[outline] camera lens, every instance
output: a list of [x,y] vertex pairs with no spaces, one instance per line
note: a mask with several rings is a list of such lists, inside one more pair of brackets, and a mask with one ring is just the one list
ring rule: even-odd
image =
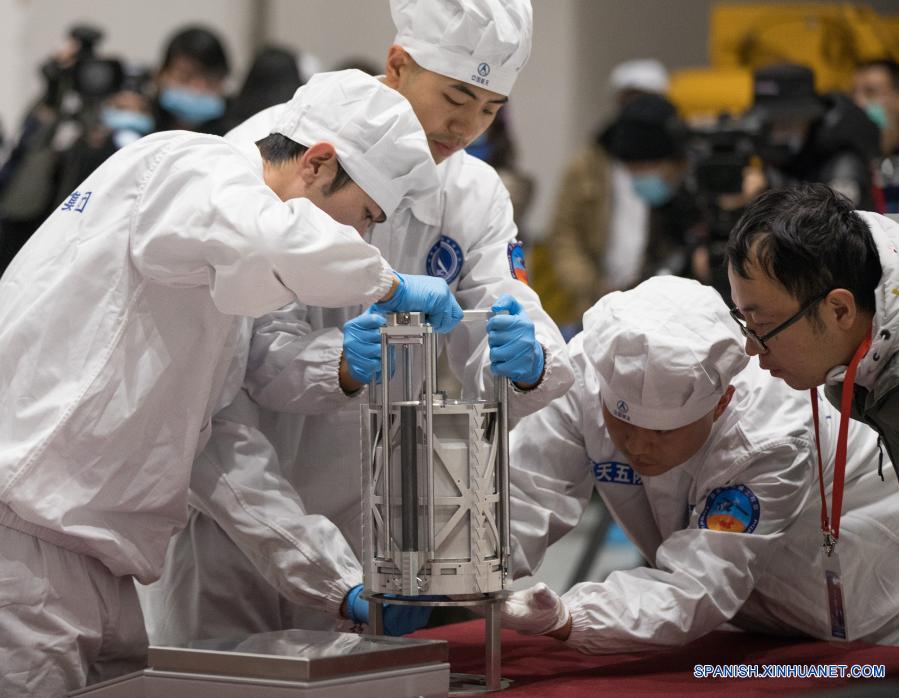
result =
[[102,98],[119,91],[123,78],[123,71],[120,62],[116,60],[89,59],[82,61],[77,65],[74,77],[75,89],[85,98]]

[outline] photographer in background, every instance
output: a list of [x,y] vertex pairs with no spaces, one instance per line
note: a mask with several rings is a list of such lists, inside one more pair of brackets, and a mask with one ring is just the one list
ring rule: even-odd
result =
[[157,96],[154,106],[154,115],[158,131],[177,129],[188,130],[215,135],[224,135],[228,128],[223,120],[227,107],[225,95],[225,81],[230,71],[229,61],[223,43],[215,33],[205,27],[189,26],[177,32],[167,43],[161,65],[155,79]]
[[564,336],[572,336],[579,331],[583,313],[607,292],[628,288],[640,279],[649,226],[649,205],[635,193],[628,168],[608,153],[601,139],[610,123],[618,119],[622,109],[635,99],[648,95],[663,95],[668,87],[668,74],[663,65],[655,59],[646,58],[626,61],[617,65],[609,75],[609,98],[615,105],[615,114],[599,128],[597,134],[568,164],[556,198],[554,215],[545,244],[529,259],[533,273],[532,278],[545,307],[561,328]]
[[688,188],[687,129],[673,105],[666,98],[656,95],[641,95],[626,103],[617,117],[599,136],[599,141],[610,156],[623,164],[630,175],[633,192],[649,206],[649,230],[638,280],[661,274],[692,276],[692,256],[695,243],[703,225],[703,213],[696,196]]
[[94,27],[80,25],[72,28],[63,46],[39,68],[46,85],[44,93],[26,115],[17,142],[0,171],[0,274],[12,258],[67,192],[59,194],[62,173],[61,156],[99,120],[101,104],[121,88],[124,78],[123,64],[115,58],[99,58],[94,49],[103,37],[102,32]]
[[755,119],[736,119],[723,114],[715,124],[691,129],[688,152],[690,174],[688,186],[702,212],[703,224],[696,229],[696,243],[692,256],[692,275],[703,283],[713,286],[728,303],[730,298],[730,288],[724,262],[727,243],[731,230],[748,204],[768,186],[760,154],[765,138],[763,125]]
[[691,272],[694,277],[716,288],[726,301],[730,302],[730,291],[724,259],[729,234],[747,206],[761,193],[770,188],[801,182],[821,182],[850,198],[857,207],[874,207],[872,165],[878,153],[878,129],[862,110],[845,96],[837,93],[818,95],[814,89],[814,76],[809,68],[797,65],[780,65],[757,69],[754,73],[754,104],[747,113],[736,119],[724,116],[714,125],[692,130],[689,148],[690,173],[688,186],[702,210],[703,223],[695,229],[696,244],[693,251]]
[[846,96],[836,92],[820,95],[815,92],[813,70],[801,65],[779,65],[757,69],[753,75],[754,103],[746,117],[759,119],[765,126],[766,135],[760,154],[766,166],[766,176],[771,187],[801,182],[822,182],[851,200],[855,208],[870,210],[874,209],[872,166],[880,151],[880,131],[865,112]]
[[71,193],[76,186],[117,150],[154,131],[151,95],[151,73],[147,68],[122,64],[121,81],[115,92],[103,99],[98,109],[93,111],[85,120],[82,133],[70,148],[59,154],[57,191],[54,201],[61,201]]
[[884,213],[899,213],[899,65],[893,60],[885,58],[859,64],[854,72],[852,97],[856,104],[863,109],[871,121],[879,127],[881,136],[881,151],[879,161],[874,173],[875,181],[875,195],[877,210]]

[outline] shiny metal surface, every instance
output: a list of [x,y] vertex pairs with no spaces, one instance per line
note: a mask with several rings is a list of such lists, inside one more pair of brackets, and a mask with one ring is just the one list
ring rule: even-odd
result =
[[447,644],[442,641],[387,637],[331,632],[293,629],[284,631],[258,634],[241,639],[196,641],[185,647],[166,647],[150,646],[148,654],[148,666],[154,670],[210,674],[250,678],[289,680],[314,680],[426,664],[447,662]]

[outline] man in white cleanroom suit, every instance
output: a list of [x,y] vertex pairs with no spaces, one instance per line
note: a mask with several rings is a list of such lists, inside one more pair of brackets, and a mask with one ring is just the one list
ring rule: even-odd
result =
[[[745,356],[742,336],[718,293],[691,280],[657,276],[628,291],[607,295],[584,315],[584,329],[570,344],[577,382],[568,394],[520,423],[511,435],[513,574],[523,576],[538,568],[548,546],[577,524],[595,486],[606,506],[649,563],[649,567],[614,572],[603,582],[579,583],[559,598],[543,584],[513,594],[503,607],[503,625],[527,633],[552,635],[584,653],[611,653],[685,644],[728,621],[755,631],[821,638],[896,642],[899,632],[899,495],[889,461],[882,470],[886,486],[878,475],[878,451],[875,432],[855,422],[850,425],[842,523],[836,552],[842,571],[843,618],[830,614],[825,569],[838,561],[824,556],[814,428],[808,396],[771,377]],[[839,414],[821,400],[821,453],[830,512],[832,473]]]
[[[360,305],[336,311],[299,304],[257,321],[245,391],[215,422],[213,439],[193,470],[193,503],[209,516],[193,513],[189,527],[172,544],[164,577],[150,594],[148,621],[154,641],[173,642],[294,627],[334,627],[340,618],[364,623],[367,605],[346,603],[349,592],[361,586],[361,486],[360,405],[369,398],[363,387],[378,366],[377,316],[363,315]],[[398,32],[387,58],[384,81],[408,98],[427,132],[441,182],[440,196],[416,202],[408,212],[374,228],[369,239],[397,269],[445,278],[463,308],[490,308],[504,293],[514,297],[501,302],[515,314],[492,321],[488,348],[482,326],[460,325],[448,343],[449,363],[468,389],[491,386],[491,370],[516,380],[511,396],[513,417],[533,412],[565,392],[572,377],[564,341],[529,287],[508,194],[494,169],[461,150],[485,131],[505,102],[531,50],[532,16],[528,0],[452,0],[445,2],[396,0],[390,4]],[[227,137],[236,142],[251,143],[281,108],[276,106],[247,121]],[[384,612],[387,633],[406,633],[425,620],[427,613],[393,619],[405,607],[391,606]]]
[[[185,524],[190,466],[208,439],[212,412],[233,397],[243,373],[238,347],[242,315],[262,315],[295,298],[328,305],[375,302],[393,292],[387,303],[458,318],[461,313],[447,288],[442,295],[431,278],[395,276],[378,251],[359,237],[374,220],[390,215],[405,197],[431,193],[438,182],[425,137],[408,103],[395,92],[357,70],[318,76],[299,92],[255,153],[238,151],[222,138],[178,131],[155,134],[121,150],[99,168],[46,221],[0,278],[0,575],[0,693],[4,695],[54,695],[143,665],[147,640],[132,578],[149,583],[160,575],[170,534]],[[344,169],[352,181],[336,188],[336,181]]]

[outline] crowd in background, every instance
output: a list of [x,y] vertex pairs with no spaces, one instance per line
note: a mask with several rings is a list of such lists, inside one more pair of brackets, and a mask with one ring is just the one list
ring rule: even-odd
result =
[[117,58],[101,58],[97,48],[103,33],[87,25],[74,27],[64,46],[40,67],[45,90],[26,115],[0,169],[0,273],[40,224],[94,169],[116,150],[143,136],[158,131],[178,129],[221,135],[258,111],[289,99],[318,67],[312,58],[282,47],[265,47],[256,55],[239,89],[231,95],[225,90],[232,73],[227,49],[221,38],[210,29],[194,25],[179,30],[164,43],[158,68],[136,65]]
[[[724,116],[718,125],[698,127],[686,121],[666,95],[670,81],[666,67],[653,58],[622,62],[608,76],[608,94],[615,113],[598,127],[594,138],[572,159],[557,188],[553,217],[546,231],[521,229],[535,190],[534,178],[519,169],[509,109],[502,110],[490,128],[467,149],[495,167],[509,190],[521,236],[529,246],[530,281],[567,337],[579,331],[581,314],[607,292],[629,288],[654,275],[668,273],[696,278],[717,288],[727,300],[729,292],[721,263],[724,240],[747,203],[766,188],[799,181],[824,182],[849,197],[859,209],[899,213],[899,64],[888,58],[858,64],[851,93],[816,93],[814,71],[801,65],[777,65],[754,70],[753,106],[744,114]],[[202,26],[183,27],[164,43],[158,67],[139,66],[124,60],[100,57],[101,32],[89,26],[75,26],[63,47],[40,67],[45,89],[7,145],[0,166],[0,273],[45,218],[111,153],[142,136],[161,130],[180,129],[222,135],[258,111],[284,101],[321,66],[314,56],[280,47],[265,47],[256,55],[239,88],[231,94],[225,89],[233,77],[226,45],[216,33]],[[352,56],[333,68],[355,67],[376,75],[379,66]]]
[[568,335],[577,331],[582,313],[608,291],[626,289],[653,275],[668,273],[695,278],[716,288],[728,301],[729,289],[722,261],[727,236],[748,202],[768,188],[796,182],[824,182],[850,199],[857,208],[891,214],[899,211],[899,65],[887,58],[857,65],[852,93],[816,93],[813,70],[802,65],[777,65],[756,69],[753,74],[753,105],[746,113],[721,119],[721,123],[697,127],[685,121],[665,95],[669,81],[665,67],[651,59],[630,61],[618,66],[609,78],[619,110],[610,121],[601,125],[594,139],[571,161],[560,188],[544,251],[545,270],[533,270],[545,306]]

